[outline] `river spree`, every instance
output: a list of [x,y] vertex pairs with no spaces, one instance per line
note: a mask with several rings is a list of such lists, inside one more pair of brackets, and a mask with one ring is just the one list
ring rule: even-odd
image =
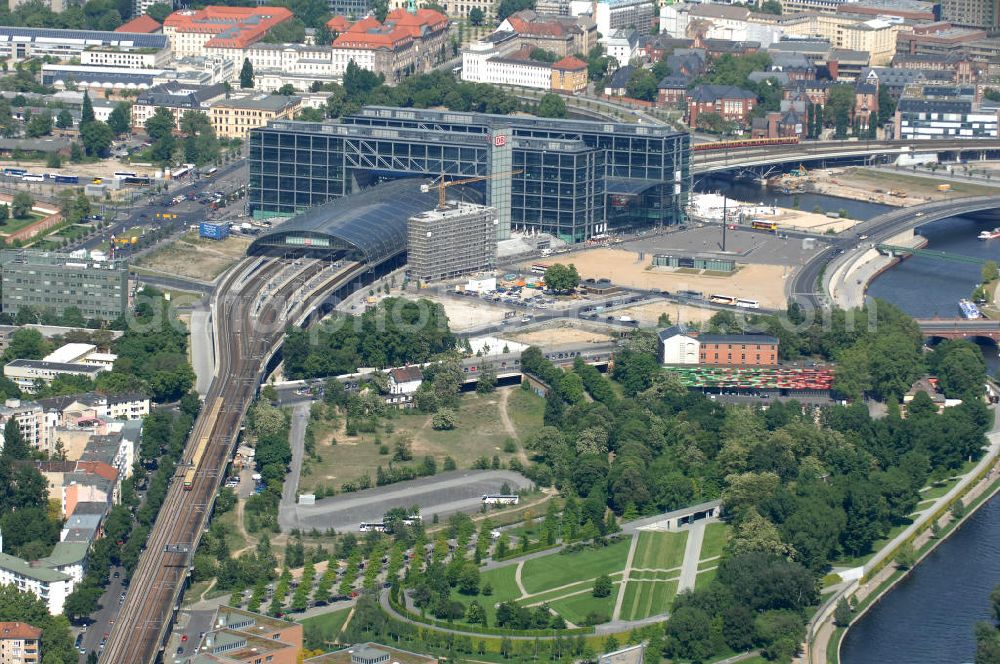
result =
[[847,664],[960,664],[973,661],[975,649],[973,628],[976,622],[990,619],[988,595],[995,584],[1000,582],[1000,499],[995,498],[975,513],[964,526],[947,539],[849,630],[842,646],[842,663]]
[[[974,661],[974,624],[990,618],[988,594],[1000,580],[1000,497],[986,504],[920,564],[848,631],[841,651],[843,664],[962,664]],[[871,283],[868,293],[897,305],[913,317],[958,317],[957,300],[968,297],[979,279],[980,265],[913,256],[888,270]],[[825,211],[844,209],[854,218],[867,219],[886,210],[883,206],[809,194],[794,196],[776,194],[751,184],[730,184],[719,181],[706,181],[703,186],[705,190],[718,190],[742,201],[771,203],[808,210],[818,206]],[[977,234],[996,225],[963,218],[953,218],[930,224],[919,231],[929,242],[929,249],[978,258],[1000,260],[1000,240],[978,241]],[[992,372],[1000,366],[995,345],[986,344],[981,347]]]

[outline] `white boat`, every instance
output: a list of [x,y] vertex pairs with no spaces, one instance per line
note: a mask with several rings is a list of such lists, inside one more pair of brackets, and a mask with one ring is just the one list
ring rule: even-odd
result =
[[980,319],[981,314],[977,306],[972,302],[966,299],[959,300],[959,308],[962,315],[965,319],[972,320]]
[[978,240],[988,240],[1000,238],[1000,228],[995,228],[991,231],[982,231],[978,236]]

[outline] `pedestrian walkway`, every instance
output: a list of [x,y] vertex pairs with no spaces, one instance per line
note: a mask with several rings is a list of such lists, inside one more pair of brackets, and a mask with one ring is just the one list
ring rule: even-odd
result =
[[684,561],[682,565],[678,587],[678,592],[694,589],[698,572],[701,551],[707,520],[700,520],[690,525],[685,550]]
[[619,587],[612,616],[612,621],[619,620],[629,578],[639,538],[638,532],[632,536],[628,554],[623,573],[622,581]]

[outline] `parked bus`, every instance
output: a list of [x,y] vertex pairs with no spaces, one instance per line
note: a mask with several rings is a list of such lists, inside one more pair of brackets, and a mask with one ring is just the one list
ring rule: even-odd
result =
[[544,276],[545,273],[550,266],[545,264],[533,264],[530,269],[530,272],[535,275]]
[[204,177],[210,177],[214,176],[217,172],[219,170],[215,167],[213,167],[209,169],[204,173]]
[[27,169],[9,167],[3,169],[3,175],[7,177],[21,177],[27,173]]
[[360,532],[375,532],[386,533],[390,531],[384,522],[362,522],[359,527]]
[[482,495],[482,503],[488,505],[517,505],[519,502],[519,495],[492,494]]
[[173,179],[179,179],[187,175],[191,172],[192,168],[185,166],[180,168],[173,171],[172,176]]
[[21,176],[22,181],[31,182],[44,182],[46,177],[42,174],[38,174],[26,173]]
[[737,303],[737,298],[732,296],[716,294],[709,295],[709,302],[716,304],[732,305]]
[[759,302],[755,300],[749,299],[740,298],[736,300],[736,306],[743,308],[756,309],[760,308]]
[[766,230],[770,230],[772,231],[777,230],[777,222],[761,221],[753,221],[751,224],[751,228],[755,229]]
[[130,176],[121,178],[123,185],[132,186],[149,186],[152,182],[152,178],[145,176]]
[[136,177],[137,173],[130,171],[116,171],[113,176],[117,179],[122,179],[132,177]]
[[71,175],[62,175],[56,174],[53,178],[55,183],[60,184],[79,184],[79,176]]

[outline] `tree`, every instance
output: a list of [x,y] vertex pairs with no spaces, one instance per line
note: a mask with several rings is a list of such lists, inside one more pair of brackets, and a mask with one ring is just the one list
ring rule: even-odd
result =
[[57,115],[55,122],[57,128],[62,129],[70,129],[73,125],[73,117],[67,109],[62,109]]
[[847,600],[842,597],[838,602],[834,614],[834,618],[835,622],[838,627],[845,627],[849,626],[853,617],[853,612]]
[[95,121],[96,119],[92,103],[89,97],[89,93],[85,90],[84,93],[82,103],[80,124],[81,130],[84,125]]
[[266,35],[263,41],[271,43],[304,43],[306,34],[306,26],[304,22],[297,17],[293,17],[292,19],[281,23],[271,28]]
[[546,93],[540,101],[536,110],[536,114],[540,117],[553,118],[565,118],[567,111],[565,102],[560,95],[553,93]]
[[388,0],[373,0],[372,5],[372,11],[375,18],[381,23],[385,21],[389,11],[389,5]]
[[469,605],[465,617],[466,622],[473,624],[478,624],[486,626],[488,621],[487,614],[483,606],[477,600],[473,600]]
[[296,91],[295,87],[291,83],[286,83],[279,88],[276,92],[277,95],[291,96],[295,95]]
[[89,156],[98,157],[103,156],[108,150],[113,140],[113,135],[111,130],[106,123],[98,121],[93,121],[86,124],[81,123],[79,130],[85,153]]
[[471,25],[476,26],[480,26],[484,23],[485,17],[484,12],[478,7],[473,7],[469,12],[469,21]]
[[479,593],[480,581],[480,574],[478,566],[475,563],[467,562],[462,567],[457,580],[457,588],[462,594],[471,595],[475,595]]
[[4,426],[3,435],[3,448],[2,455],[4,460],[23,460],[30,458],[30,446],[24,438],[20,430],[20,426],[15,418],[10,418]]
[[147,7],[146,14],[158,22],[162,24],[169,15],[173,12],[173,7],[171,3],[160,2],[156,2]]
[[524,9],[534,9],[535,5],[535,0],[501,0],[496,11],[496,18],[498,22],[504,20],[512,14]]
[[240,87],[244,89],[250,89],[254,87],[255,78],[253,66],[249,59],[245,57],[240,73]]
[[912,568],[916,561],[916,553],[912,545],[908,542],[901,545],[897,551],[895,558],[896,565],[899,569],[906,570]]
[[696,662],[702,662],[709,658],[717,649],[714,637],[711,617],[702,609],[691,606],[682,606],[674,611],[667,622],[666,629],[666,651],[673,658],[687,659]]
[[626,85],[626,92],[629,97],[647,101],[653,101],[657,98],[659,78],[650,70],[641,67],[637,67],[632,73]]
[[0,205],[0,225],[5,225],[9,219],[9,206],[5,205]]
[[10,209],[12,216],[17,219],[26,219],[30,214],[35,202],[32,196],[26,192],[22,191],[16,193],[13,197]]
[[612,581],[608,575],[601,575],[596,578],[593,586],[592,595],[596,598],[610,597],[613,589],[613,585]]
[[436,430],[449,430],[454,429],[457,422],[457,417],[454,411],[448,408],[442,408],[432,416],[432,428]]
[[554,291],[565,292],[575,289],[579,285],[580,279],[578,272],[573,264],[567,266],[559,263],[556,263],[545,270],[544,280],[547,288]]
[[53,120],[51,112],[47,110],[32,116],[26,127],[26,135],[30,138],[35,138],[51,134],[53,127]]
[[109,115],[107,123],[113,134],[120,135],[127,133],[130,129],[130,115],[131,117],[130,105],[126,102],[119,102]]

